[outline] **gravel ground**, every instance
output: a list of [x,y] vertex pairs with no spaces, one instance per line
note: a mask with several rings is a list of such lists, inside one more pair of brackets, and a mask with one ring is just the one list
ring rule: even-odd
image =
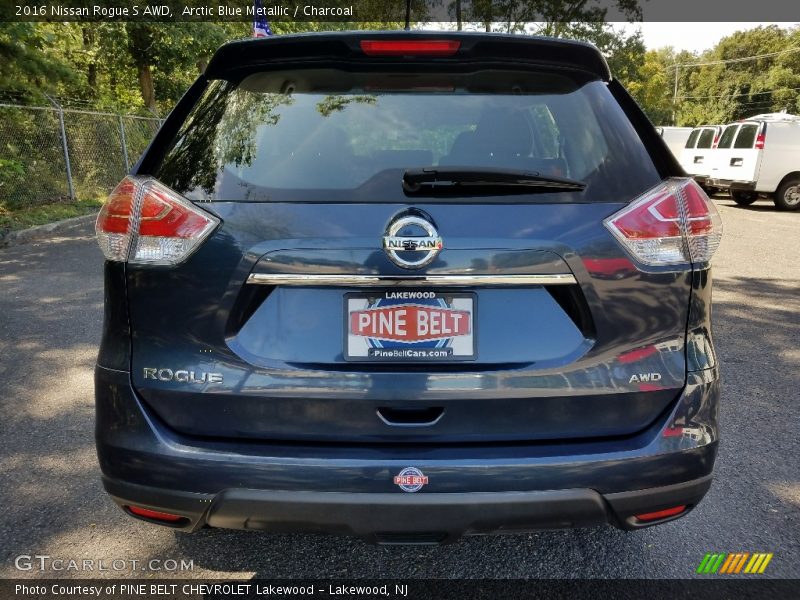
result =
[[722,416],[723,436],[714,485],[703,503],[686,519],[640,532],[626,533],[609,528],[470,538],[446,547],[374,547],[352,539],[212,530],[186,535],[124,517],[102,491],[93,443],[93,399],[92,370],[102,322],[101,256],[88,225],[44,242],[0,250],[0,541],[0,577],[41,576],[98,576],[98,572],[20,572],[13,566],[16,555],[42,554],[69,560],[139,560],[135,576],[159,576],[165,573],[141,570],[141,564],[152,559],[192,560],[194,569],[180,575],[192,577],[413,577],[470,578],[581,577],[682,578],[691,576],[706,551],[766,551],[776,553],[766,574],[786,578],[800,578],[800,444],[796,430],[800,421],[800,213],[777,213],[771,203],[761,201],[746,209],[735,207],[729,199],[717,199],[726,232],[715,262],[715,334],[724,376]]

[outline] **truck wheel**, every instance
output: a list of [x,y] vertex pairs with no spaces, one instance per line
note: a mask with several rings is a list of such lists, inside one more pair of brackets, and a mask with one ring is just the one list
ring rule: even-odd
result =
[[730,194],[735,203],[740,206],[748,206],[755,202],[758,198],[758,193],[751,191],[735,190],[731,190]]
[[774,198],[774,202],[777,208],[781,210],[800,210],[800,178],[796,178],[788,180],[781,185],[776,192]]

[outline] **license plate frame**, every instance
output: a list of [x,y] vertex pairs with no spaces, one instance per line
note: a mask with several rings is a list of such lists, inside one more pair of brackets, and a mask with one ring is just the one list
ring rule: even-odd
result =
[[[343,359],[352,362],[414,363],[465,362],[477,360],[478,351],[477,322],[477,295],[473,292],[461,291],[418,289],[399,290],[395,289],[379,289],[366,291],[350,292],[343,294]],[[355,313],[371,312],[392,307],[415,307],[414,315],[419,318],[419,312],[434,313],[448,313],[440,318],[442,330],[447,331],[446,320],[463,330],[463,325],[457,315],[468,314],[468,333],[457,333],[447,338],[441,329],[439,337],[418,341],[386,340],[352,332],[351,321]],[[436,334],[437,330],[433,328],[430,335]]]

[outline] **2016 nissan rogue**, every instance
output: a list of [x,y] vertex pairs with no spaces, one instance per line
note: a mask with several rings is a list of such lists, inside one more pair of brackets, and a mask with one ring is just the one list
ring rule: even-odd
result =
[[680,518],[694,508],[709,488],[718,440],[719,375],[711,334],[711,259],[721,239],[721,221],[712,203],[680,167],[641,110],[611,74],[600,52],[589,44],[525,36],[412,32],[347,32],[273,37],[223,45],[171,114],[137,165],[112,193],[97,219],[97,237],[105,257],[105,324],[96,371],[97,447],[106,490],[126,512],[143,520],[186,530],[214,527],[351,534],[379,543],[442,543],[470,534],[609,524],[631,530]]

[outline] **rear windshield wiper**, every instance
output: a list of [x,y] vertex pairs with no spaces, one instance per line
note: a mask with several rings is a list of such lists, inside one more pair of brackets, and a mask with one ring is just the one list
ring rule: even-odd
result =
[[541,193],[565,191],[583,191],[586,187],[586,183],[565,178],[545,176],[533,171],[471,167],[428,167],[405,170],[402,181],[403,189],[407,194],[486,195]]

